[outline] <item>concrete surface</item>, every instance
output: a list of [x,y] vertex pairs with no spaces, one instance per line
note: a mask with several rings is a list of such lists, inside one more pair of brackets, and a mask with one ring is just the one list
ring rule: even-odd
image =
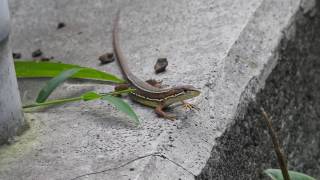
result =
[[[137,128],[123,115],[106,103],[102,101],[73,103],[27,114],[31,127],[24,135],[17,137],[16,142],[0,149],[0,176],[6,179],[150,179],[249,179],[257,176],[262,177],[261,173],[249,171],[248,168],[261,168],[263,162],[247,161],[252,166],[236,166],[225,159],[234,156],[228,156],[228,135],[236,134],[240,138],[249,138],[250,134],[242,134],[242,129],[235,126],[251,119],[244,119],[248,105],[254,98],[260,88],[264,87],[266,80],[279,61],[282,38],[294,39],[296,31],[295,24],[298,14],[303,12],[305,16],[314,15],[314,4],[292,0],[261,0],[171,1],[106,1],[98,0],[88,3],[84,0],[68,1],[27,1],[11,0],[10,4],[13,20],[13,48],[15,52],[21,52],[24,58],[30,58],[31,52],[40,47],[46,56],[52,56],[63,61],[96,68],[121,75],[115,63],[99,67],[97,57],[107,51],[111,51],[111,33],[113,17],[118,8],[122,6],[121,21],[121,41],[124,52],[129,59],[133,72],[143,79],[155,78],[163,80],[167,85],[184,84],[191,84],[203,90],[200,96],[191,101],[201,108],[201,112],[186,112],[179,107],[169,110],[180,117],[175,123],[155,117],[153,110],[128,101],[135,109],[143,123]],[[111,86],[94,84],[86,82],[70,82],[63,85],[53,94],[53,98],[76,95],[86,90],[106,91],[111,90]],[[30,102],[36,95],[44,81],[32,80],[24,80],[19,83],[24,103]],[[168,57],[169,64],[167,72],[156,76],[153,72],[153,65],[158,57]],[[66,22],[66,27],[56,30],[57,22]],[[248,128],[257,128],[248,123],[239,127]],[[237,157],[237,149],[233,149],[232,154]],[[265,144],[272,153],[271,144]],[[243,141],[230,141],[237,145]],[[258,152],[266,150],[256,147]]]

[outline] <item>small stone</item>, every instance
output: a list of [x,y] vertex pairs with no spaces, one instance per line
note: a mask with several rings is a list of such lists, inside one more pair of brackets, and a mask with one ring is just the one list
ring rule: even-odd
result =
[[106,53],[102,55],[98,58],[99,60],[101,65],[109,63],[114,61],[115,59],[113,53]]
[[131,171],[132,171],[136,170],[133,168],[128,169]]
[[213,84],[209,82],[208,82],[204,85],[207,87],[209,87]]
[[33,52],[32,53],[32,57],[38,57],[42,55],[42,51],[39,49],[38,49]]
[[174,141],[174,138],[171,136],[169,136],[169,140],[172,141]]
[[40,61],[45,62],[47,62],[55,58],[52,56],[50,57],[42,57],[40,60]]
[[157,74],[165,71],[167,66],[168,66],[168,63],[167,58],[159,58],[156,63],[154,67],[155,73]]
[[59,22],[57,26],[57,29],[60,29],[65,27],[66,26],[64,22]]
[[20,59],[21,57],[21,53],[12,53],[13,58],[16,59]]

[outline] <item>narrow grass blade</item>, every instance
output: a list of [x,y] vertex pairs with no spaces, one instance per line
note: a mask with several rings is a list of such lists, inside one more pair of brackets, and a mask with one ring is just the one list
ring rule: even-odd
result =
[[[305,174],[293,171],[289,171],[289,175],[291,180],[316,180],[316,179]],[[273,180],[283,180],[283,178],[282,173],[280,169],[268,169],[263,172],[265,173]]]
[[115,83],[121,83],[125,82],[125,81],[111,74],[107,73],[91,68],[81,67],[77,65],[51,62],[44,62],[24,61],[15,61],[15,66],[16,74],[18,78],[31,78],[50,77],[54,77],[56,76],[62,72],[73,68],[82,68],[82,70],[76,73],[72,76],[70,77],[74,78],[85,79],[94,80],[105,81]]
[[55,77],[53,78],[49,81],[47,83],[41,90],[38,95],[37,99],[36,100],[37,103],[41,103],[47,100],[47,99],[53,91],[54,90],[62,83],[73,75],[81,70],[81,68],[73,68],[62,72]]
[[135,123],[135,124],[139,124],[140,123],[139,119],[135,113],[129,105],[120,98],[112,96],[107,95],[107,96],[102,97],[102,99],[107,101],[112,104],[119,110],[123,112],[129,116]]

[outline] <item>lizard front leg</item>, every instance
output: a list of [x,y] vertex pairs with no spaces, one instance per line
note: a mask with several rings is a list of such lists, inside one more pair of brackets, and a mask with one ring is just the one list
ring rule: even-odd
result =
[[172,121],[173,121],[177,118],[175,117],[177,116],[171,115],[163,111],[164,106],[161,104],[155,108],[155,113],[160,117],[171,120]]

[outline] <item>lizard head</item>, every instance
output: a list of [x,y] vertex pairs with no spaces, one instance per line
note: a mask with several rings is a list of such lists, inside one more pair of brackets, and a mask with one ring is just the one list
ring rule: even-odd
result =
[[168,106],[175,103],[184,101],[185,100],[193,98],[197,96],[201,93],[200,90],[199,90],[194,87],[190,85],[185,85],[183,86],[177,86],[172,88],[171,91],[171,95],[167,97],[165,102],[165,106]]
[[179,100],[184,100],[193,98],[197,96],[201,93],[200,90],[199,90],[194,87],[190,85],[184,85],[182,86],[178,86],[174,88],[177,92]]

